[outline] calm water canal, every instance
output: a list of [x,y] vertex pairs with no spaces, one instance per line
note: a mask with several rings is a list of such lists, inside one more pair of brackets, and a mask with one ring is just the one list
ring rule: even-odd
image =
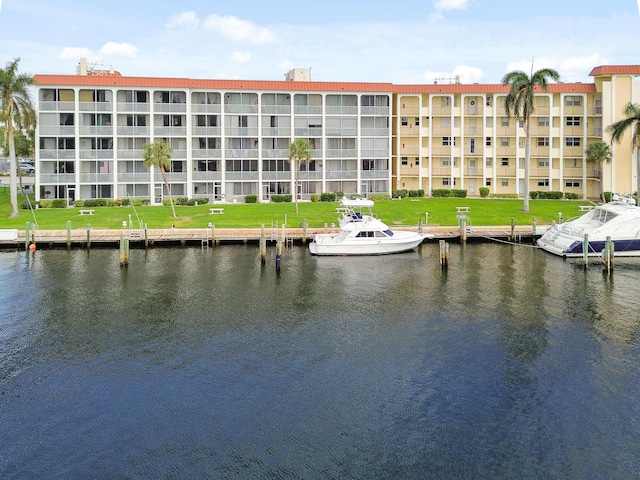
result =
[[367,479],[463,479],[467,478],[640,479],[640,263],[619,264],[611,281],[604,278],[600,267],[583,268],[531,248],[490,244],[451,246],[451,265],[446,275],[439,270],[437,245],[431,244],[405,255],[363,258],[313,258],[302,248],[286,249],[280,275],[276,274],[273,248],[265,268],[260,265],[257,245],[133,251],[129,269],[120,269],[116,250],[39,251],[34,254],[0,252],[0,479],[78,478]]

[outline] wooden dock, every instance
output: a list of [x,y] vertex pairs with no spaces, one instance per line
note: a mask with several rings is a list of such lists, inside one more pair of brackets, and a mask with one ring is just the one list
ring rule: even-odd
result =
[[[157,229],[137,229],[77,228],[69,230],[39,230],[31,231],[29,241],[25,237],[25,230],[18,230],[17,238],[5,237],[0,236],[0,248],[9,249],[26,247],[34,239],[38,248],[82,247],[110,247],[117,246],[123,237],[129,239],[132,248],[160,246],[215,245],[213,244],[259,242],[262,228],[179,228]],[[500,240],[518,242],[533,241],[532,226],[515,226],[513,240],[511,226],[501,226],[481,227],[475,226],[466,230],[466,242]],[[265,234],[267,241],[285,240],[288,244],[310,242],[316,233],[338,233],[338,227],[316,228],[274,228],[266,227]],[[441,239],[450,240],[460,239],[460,231],[458,227],[450,226],[423,227],[422,232],[434,235],[434,239],[426,239],[425,242],[436,242]],[[536,239],[547,230],[547,226],[539,226],[536,231]],[[397,230],[406,230],[417,231],[418,227],[393,226]]]

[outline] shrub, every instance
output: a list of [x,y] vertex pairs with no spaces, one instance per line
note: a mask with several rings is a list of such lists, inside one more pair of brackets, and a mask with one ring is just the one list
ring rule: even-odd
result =
[[603,192],[603,195],[605,203],[610,202],[612,197],[612,192]]
[[415,190],[408,190],[408,197],[412,197],[413,198],[418,197],[418,192]]
[[20,203],[19,208],[22,209],[29,209],[29,202],[26,200],[24,200]]
[[83,200],[75,200],[74,203],[74,207],[79,208],[83,208],[85,205],[85,201]]
[[122,199],[118,198],[116,198],[114,202],[114,205],[117,206],[121,206],[122,204]]
[[39,202],[40,209],[41,208],[51,208],[51,206],[52,200],[48,199],[41,199]]
[[342,191],[337,191],[336,190],[335,195],[337,199],[342,199],[345,195],[346,194]]
[[122,206],[129,206],[131,204],[131,200],[129,198],[125,198],[123,199],[122,200]]
[[249,195],[245,195],[245,203],[249,204],[250,203],[257,203],[258,198],[257,195],[253,194]]
[[288,203],[292,201],[292,197],[291,193],[286,195],[271,195],[271,201],[275,203]]
[[[538,194],[537,198],[542,199],[554,199],[558,200],[563,198],[563,192],[553,191],[538,191],[537,194]],[[530,197],[531,195],[532,191],[531,193],[530,191]]]
[[490,194],[490,198],[494,198],[509,199],[519,198],[519,195],[516,193],[497,193],[493,194]]
[[529,195],[531,199],[538,199],[540,195],[541,192],[537,191],[530,191]]
[[489,196],[489,189],[486,187],[480,187],[480,196],[483,198],[485,198]]
[[324,202],[332,202],[336,200],[336,193],[326,192],[325,193],[321,193],[320,198],[321,201]]
[[369,199],[375,202],[382,201],[390,200],[390,198],[389,194],[375,193],[377,194],[371,194],[369,197]]
[[319,198],[317,194],[311,194],[310,198],[311,202],[318,202]]
[[151,202],[148,200],[147,200],[137,199],[137,198],[132,200],[132,205],[134,206],[138,206],[147,205]]
[[467,190],[457,189],[452,189],[451,192],[451,196],[453,197],[462,198],[466,198],[467,196]]
[[53,201],[52,199],[51,206],[54,208],[66,208],[67,206],[67,200],[65,199],[54,199]]
[[566,193],[564,195],[565,199],[576,200],[580,197],[579,196],[577,193],[568,192],[564,192]]
[[108,206],[108,200],[106,199],[95,199],[95,205],[99,207],[103,207]]
[[451,195],[451,190],[447,189],[432,189],[432,197],[450,197]]
[[417,190],[418,196],[418,197],[423,198],[425,194],[425,190],[423,189],[419,189]]

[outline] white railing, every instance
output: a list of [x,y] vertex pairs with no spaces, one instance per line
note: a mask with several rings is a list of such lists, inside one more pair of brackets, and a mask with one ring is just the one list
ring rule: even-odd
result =
[[192,157],[198,159],[221,158],[221,149],[192,149]]
[[117,102],[117,108],[118,112],[127,112],[142,113],[150,111],[150,103],[124,102]]
[[186,103],[155,103],[153,110],[154,112],[171,113],[182,113],[186,112]]

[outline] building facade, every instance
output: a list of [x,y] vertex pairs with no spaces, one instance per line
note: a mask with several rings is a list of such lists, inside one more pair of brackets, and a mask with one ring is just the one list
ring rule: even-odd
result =
[[[93,199],[139,198],[160,204],[166,192],[160,173],[142,167],[144,144],[161,140],[173,148],[169,179],[172,195],[221,202],[242,201],[246,195],[257,195],[260,201],[268,201],[273,194],[294,194],[295,169],[288,160],[289,146],[294,138],[307,138],[314,147],[311,162],[302,166],[298,196],[302,201],[324,192],[391,193],[392,189],[424,190],[427,195],[435,188],[465,188],[472,197],[484,186],[494,193],[519,193],[524,191],[524,128],[503,111],[508,88],[501,85],[463,85],[456,81],[426,85],[395,85],[388,83],[311,82],[307,70],[292,70],[285,81],[251,81],[126,77],[114,71],[80,71],[80,75],[35,75],[38,124],[36,135],[36,198]],[[536,94],[531,133],[531,190],[551,190],[576,193],[582,197],[598,197],[602,190],[634,191],[636,167],[630,144],[613,145],[614,159],[611,165],[587,165],[584,152],[589,142],[606,139],[606,127],[620,117],[624,103],[637,102],[640,91],[634,76],[640,75],[640,66],[616,67],[596,67],[592,72],[594,84],[555,84]]]

